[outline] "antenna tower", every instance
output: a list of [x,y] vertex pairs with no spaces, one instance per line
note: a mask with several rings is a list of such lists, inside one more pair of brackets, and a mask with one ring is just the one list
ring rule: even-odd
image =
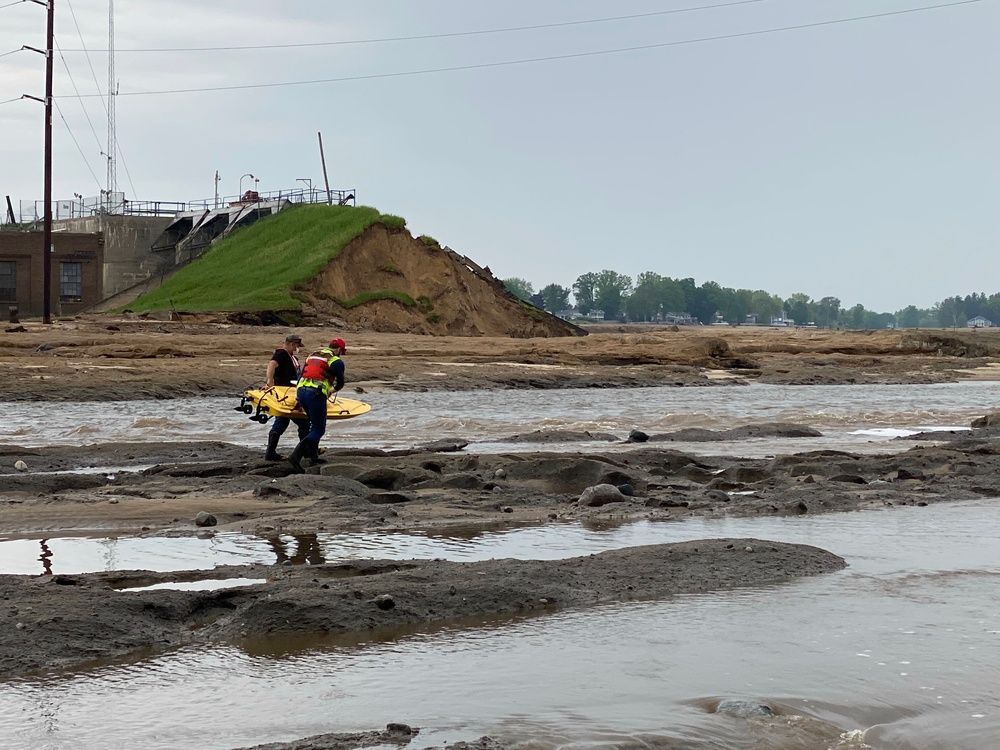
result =
[[114,0],[109,0],[109,36],[108,59],[108,124],[107,167],[106,209],[109,214],[113,209],[114,195],[117,189],[116,170],[116,133],[115,100],[117,92],[115,77],[114,57],[115,53],[114,42]]

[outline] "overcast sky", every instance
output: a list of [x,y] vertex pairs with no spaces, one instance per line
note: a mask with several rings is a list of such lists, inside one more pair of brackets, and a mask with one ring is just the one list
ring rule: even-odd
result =
[[[557,0],[490,3],[461,0],[371,0],[355,3],[308,0],[116,0],[118,183],[129,199],[179,201],[213,197],[216,169],[224,196],[238,193],[244,173],[254,173],[261,191],[295,187],[298,177],[322,181],[316,133],[322,130],[332,187],[357,189],[359,202],[405,217],[412,232],[429,234],[503,276],[568,286],[582,273],[609,268],[634,277],[644,271],[790,295],[796,291],[889,312],[913,303],[922,308],[953,294],[1000,291],[996,270],[1000,208],[1000,0],[768,33],[755,32],[931,6],[949,0]],[[56,90],[54,197],[96,196],[105,185],[106,112],[101,98],[73,98],[106,91],[108,8],[107,0],[56,0]],[[0,106],[0,192],[15,201],[42,198],[42,106],[25,99]],[[19,46],[45,47],[45,9],[29,1],[0,8],[0,101],[44,92],[44,58]],[[205,92],[135,95],[144,92],[334,79],[338,82]],[[356,43],[275,49],[163,52],[129,50],[331,43]],[[635,48],[645,49],[414,75],[397,74]],[[550,24],[548,28],[454,35]],[[639,14],[644,17],[569,24]]]

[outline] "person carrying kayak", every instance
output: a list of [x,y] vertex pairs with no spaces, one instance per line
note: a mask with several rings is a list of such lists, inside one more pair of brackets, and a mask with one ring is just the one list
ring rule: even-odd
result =
[[336,338],[331,341],[329,346],[311,354],[307,358],[298,382],[296,395],[299,406],[308,416],[310,424],[310,431],[298,444],[288,459],[295,473],[304,473],[301,463],[302,459],[310,459],[314,462],[319,462],[319,443],[325,433],[327,418],[327,402],[331,391],[338,392],[343,388],[345,380],[345,366],[342,358],[346,353],[346,345],[343,339]]

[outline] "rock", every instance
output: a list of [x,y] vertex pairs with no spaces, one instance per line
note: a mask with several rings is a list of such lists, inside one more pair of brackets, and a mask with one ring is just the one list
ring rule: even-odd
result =
[[194,520],[195,525],[199,527],[208,527],[217,525],[217,520],[215,516],[207,512],[203,511],[197,514]]
[[51,350],[55,348],[52,344],[45,343],[38,346],[35,350],[37,352],[42,352]]
[[724,714],[740,718],[745,718],[774,715],[774,710],[765,704],[759,703],[752,701],[736,699],[723,699],[717,706],[715,712],[720,714]]
[[918,470],[899,469],[897,472],[897,480],[924,480],[927,478],[922,471]]
[[628,497],[632,497],[636,494],[632,485],[627,483],[617,485],[617,489],[624,495]]
[[457,452],[462,450],[468,445],[468,441],[454,440],[442,440],[418,446],[416,449],[422,452]]
[[392,610],[395,606],[395,602],[391,595],[386,594],[377,596],[373,601],[380,610]]
[[365,471],[356,477],[357,481],[369,487],[377,489],[392,490],[400,486],[405,477],[405,473],[399,470],[387,467],[381,467]]
[[610,484],[599,484],[594,486],[588,487],[582,492],[578,500],[578,505],[585,507],[599,507],[610,503],[623,502],[627,502],[627,497],[621,493],[619,489],[615,486]]
[[491,492],[494,494],[503,494],[504,491],[502,487],[496,485],[492,487]]
[[731,501],[731,497],[724,491],[714,489],[706,492],[705,496],[713,500],[727,503]]
[[851,474],[841,474],[830,477],[830,481],[860,484],[867,484],[867,480],[859,476]]
[[647,433],[634,429],[630,431],[630,432],[626,441],[632,443],[643,443],[649,441],[649,436]]
[[17,471],[25,472],[28,468],[27,464],[23,460],[19,460],[15,462],[14,467]]
[[1000,425],[1000,412],[990,412],[982,417],[975,419],[970,423],[970,427],[974,429],[993,426]]
[[440,487],[456,489],[478,490],[483,488],[483,481],[475,475],[470,473],[457,473],[443,478],[440,483]]
[[502,479],[506,477],[506,472],[503,468],[499,468],[494,471],[493,477],[497,479]]
[[501,509],[503,513],[513,513],[514,509],[510,506],[505,506]]
[[403,493],[393,492],[382,492],[378,493],[374,493],[367,498],[370,503],[377,504],[398,504],[410,502],[415,498]]

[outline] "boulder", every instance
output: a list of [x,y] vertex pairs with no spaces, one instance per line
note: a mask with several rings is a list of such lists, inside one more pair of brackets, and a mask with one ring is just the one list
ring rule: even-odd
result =
[[578,505],[585,507],[600,507],[610,503],[625,502],[629,499],[615,486],[610,484],[599,484],[594,486],[588,487],[582,492],[578,500]]

